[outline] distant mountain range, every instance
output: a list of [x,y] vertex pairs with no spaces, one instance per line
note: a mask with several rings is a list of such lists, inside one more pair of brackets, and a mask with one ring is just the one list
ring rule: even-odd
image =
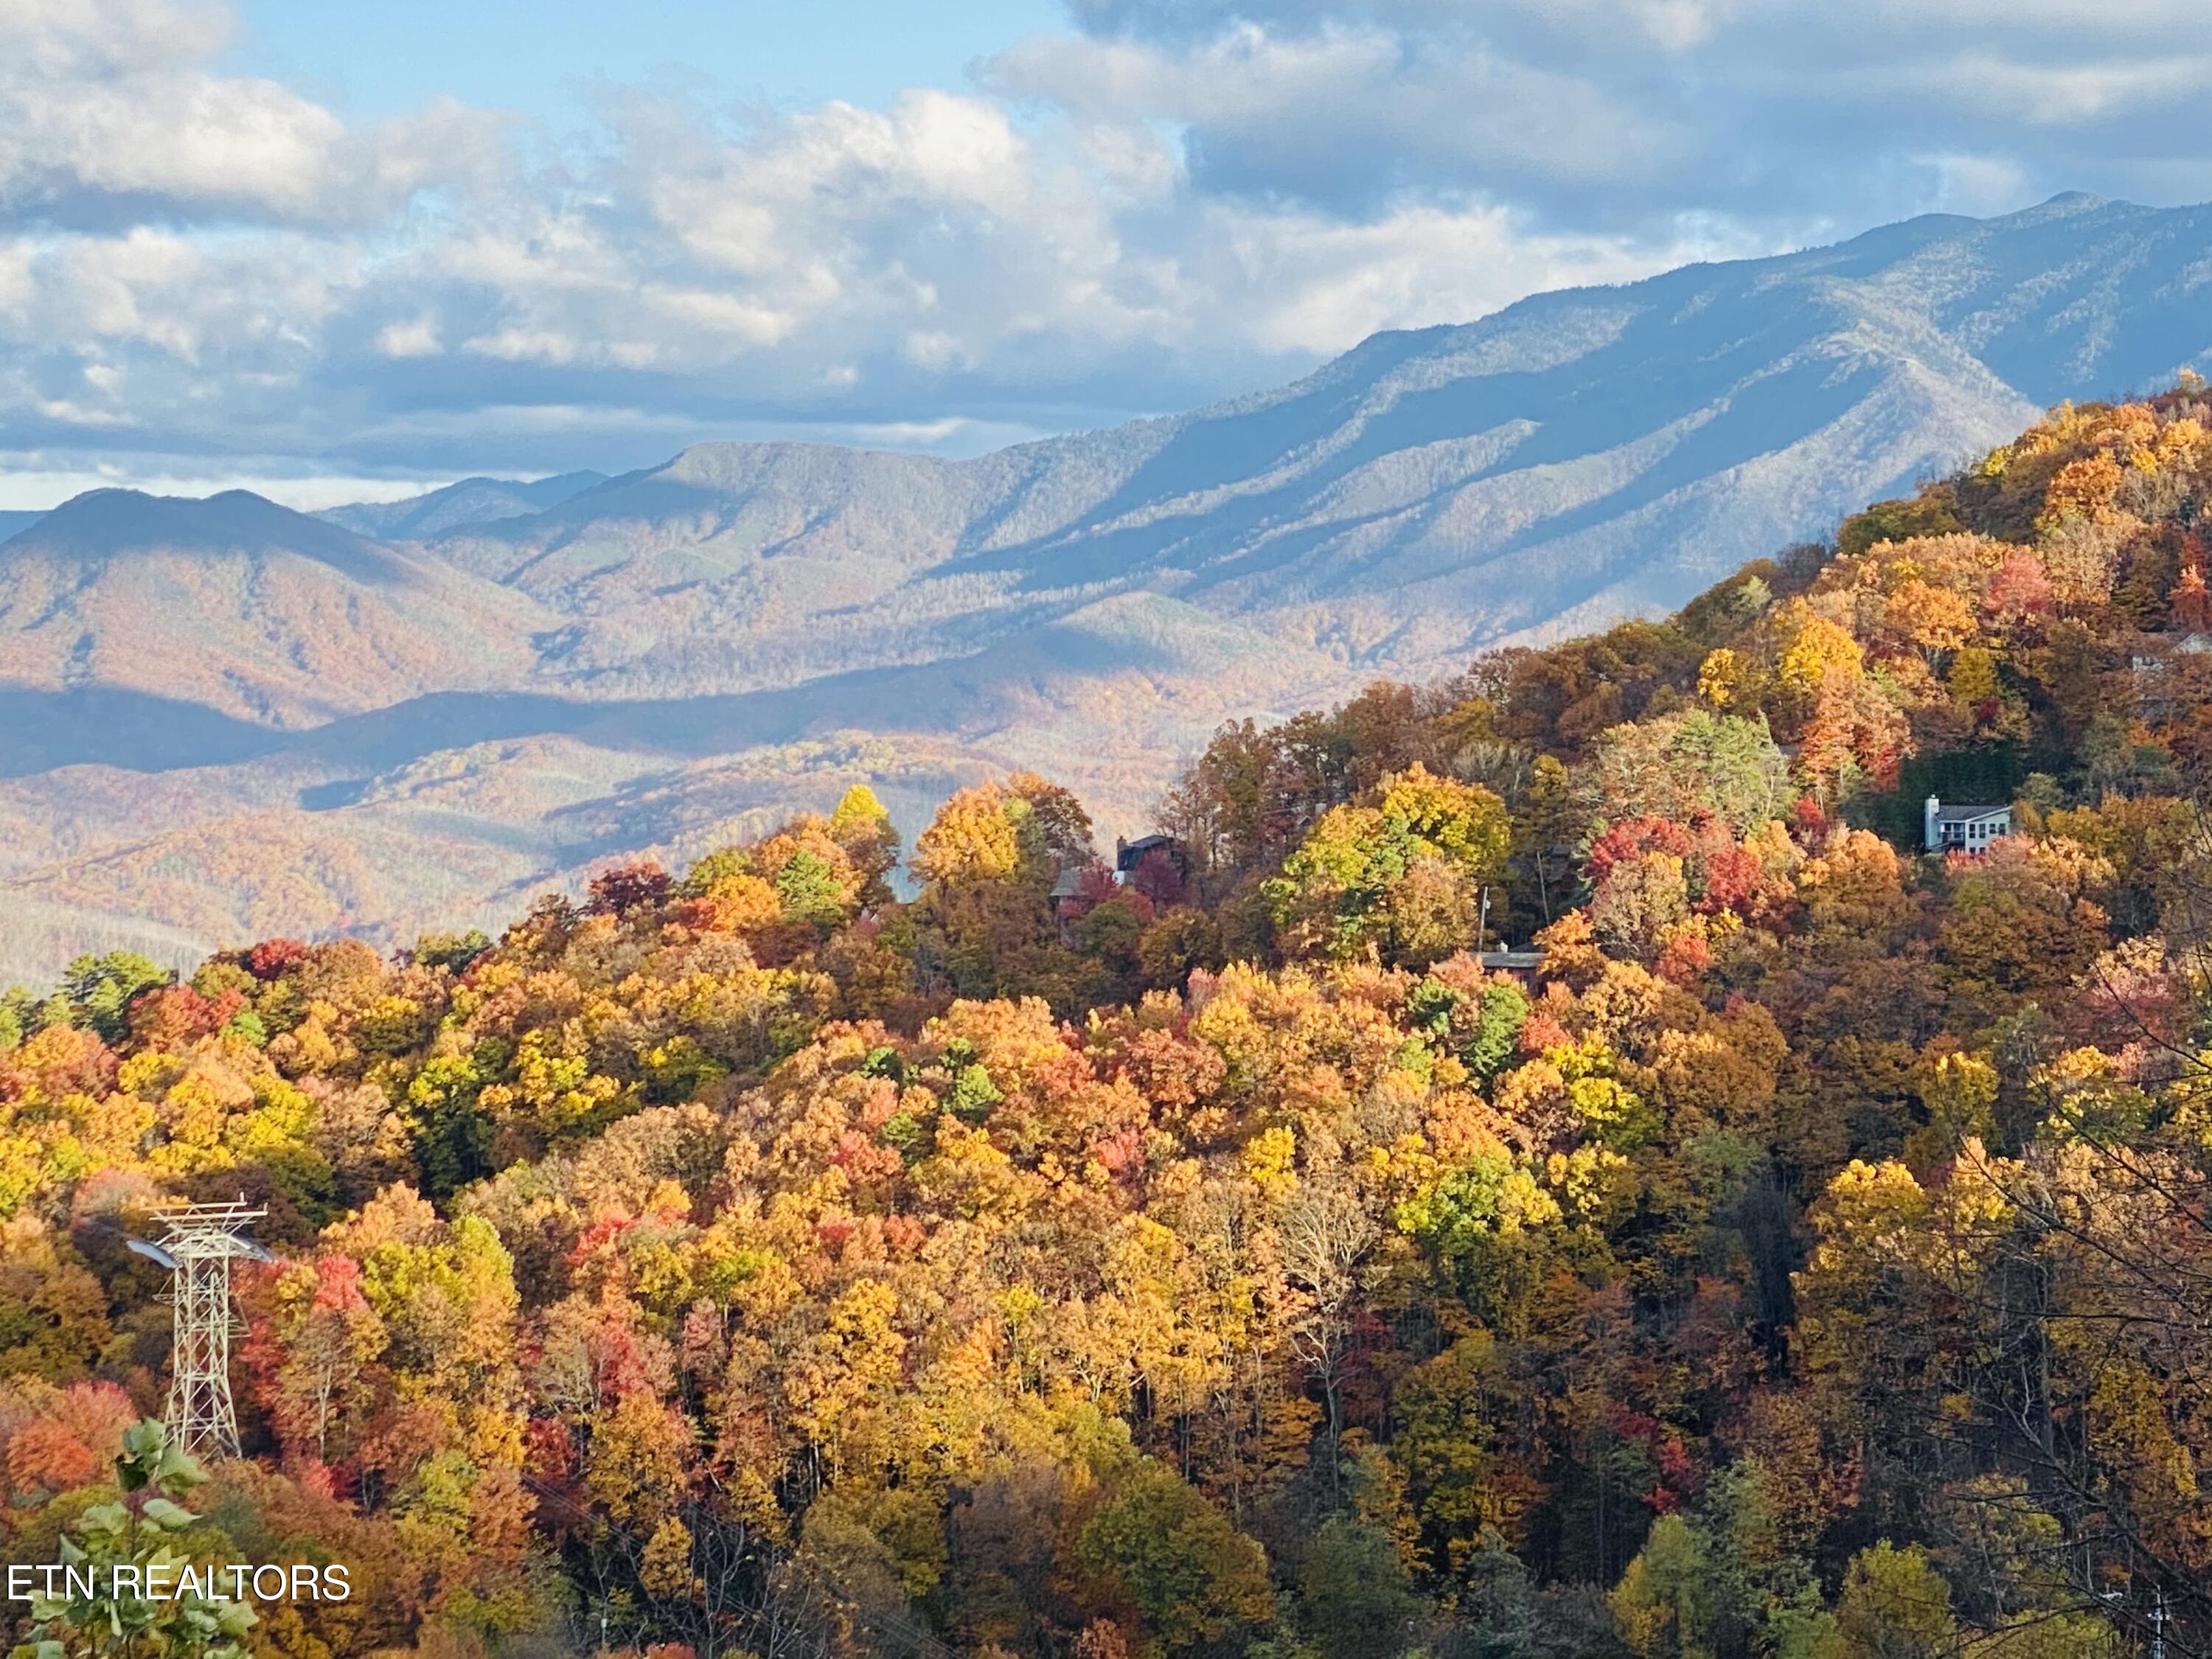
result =
[[868,778],[912,829],[951,787],[998,766],[1036,766],[1076,787],[1113,827],[1131,828],[1218,721],[1340,698],[1372,678],[1446,672],[1480,649],[1669,608],[1748,559],[1831,530],[1840,514],[2008,439],[2050,403],[2145,387],[2212,358],[2212,208],[2154,210],[2074,196],[1989,222],[1932,216],[1789,257],[1689,267],[1631,286],[1540,295],[1471,325],[1378,335],[1295,385],[1206,410],[955,460],[811,446],[707,443],[632,475],[465,480],[420,498],[299,514],[240,491],[196,502],[109,489],[76,498],[0,544],[0,976],[46,977],[68,942],[131,943],[179,959],[225,940],[351,927],[388,941],[471,902],[488,923],[617,851],[690,855],[735,821],[757,823]]
[[605,475],[587,470],[526,482],[474,476],[420,496],[391,502],[355,504],[328,509],[315,515],[364,536],[392,539],[422,539],[457,527],[544,512],[606,480]]

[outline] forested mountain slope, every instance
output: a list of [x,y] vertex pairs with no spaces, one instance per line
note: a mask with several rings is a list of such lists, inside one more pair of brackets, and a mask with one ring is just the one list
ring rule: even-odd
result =
[[1379,335],[1300,383],[1191,415],[1048,441],[963,462],[795,446],[709,445],[526,519],[443,538],[443,555],[579,615],[610,636],[588,659],[605,671],[690,632],[760,641],[770,653],[757,665],[733,647],[728,672],[753,684],[791,671],[810,643],[824,665],[846,665],[903,627],[947,648],[1108,592],[1142,586],[1352,657],[1407,665],[1583,614],[1603,619],[1674,605],[1747,559],[1825,528],[1855,506],[1996,443],[2057,398],[2148,383],[2211,349],[2201,305],[2212,210],[2155,210],[2075,197],[1990,222],[1931,216],[1799,255],[1685,269],[1625,288],[1543,294],[1469,325]]
[[[750,809],[826,808],[849,781],[879,787],[911,833],[951,787],[994,770],[1044,765],[1127,831],[1221,720],[1342,701],[1379,672],[1424,680],[1460,670],[1475,650],[1661,612],[1749,559],[1830,529],[1844,513],[2002,441],[2052,399],[2124,392],[2205,358],[2212,212],[2066,198],[1997,220],[1927,217],[1788,257],[1692,267],[1632,285],[1538,295],[1470,325],[1379,335],[1297,384],[1215,407],[955,461],[810,446],[709,444],[620,478],[465,483],[426,498],[302,519],[261,503],[252,536],[112,564],[29,556],[52,518],[0,550],[0,896],[110,933],[139,922],[148,950],[234,945],[267,929],[394,943],[445,915],[453,888],[410,885],[397,872],[453,870],[498,898],[545,883],[580,892],[595,861],[629,848],[690,858],[735,773]],[[60,968],[55,931],[0,920],[0,966],[40,976]],[[406,583],[357,582],[312,550],[344,525]],[[900,770],[811,759],[884,753]],[[82,520],[114,509],[103,495],[56,515]]]
[[[241,1276],[244,1460],[191,1498],[198,1558],[340,1556],[356,1599],[261,1609],[254,1653],[1118,1656],[2100,1659],[2212,1651],[2208,931],[2212,398],[2194,378],[2148,401],[2065,408],[1942,482],[1844,520],[1833,546],[1749,564],[1664,620],[1482,657],[1448,682],[1376,685],[1330,713],[1224,726],[1159,805],[1171,836],[1115,882],[1075,796],[1032,773],[960,789],[914,840],[901,901],[894,827],[867,790],[668,871],[639,860],[532,905],[495,939],[448,928],[398,953],[271,938],[169,976],[127,952],[84,957],[54,994],[0,999],[0,1514],[11,1559],[42,1560],[96,1519],[125,1425],[159,1404],[167,1326],[156,1269],[123,1247],[167,1194],[262,1201],[276,1263]],[[2010,807],[2012,832],[1977,853],[1920,850],[1928,795]],[[1534,934],[1537,966],[1486,967],[1482,946]]]
[[[547,621],[524,596],[238,490],[198,501],[110,489],[78,496],[0,544],[0,659],[16,695],[97,689],[188,705],[204,720],[296,728],[388,705],[425,691],[508,684],[527,674],[535,655],[529,634]],[[34,730],[15,738],[17,754],[46,739]]]

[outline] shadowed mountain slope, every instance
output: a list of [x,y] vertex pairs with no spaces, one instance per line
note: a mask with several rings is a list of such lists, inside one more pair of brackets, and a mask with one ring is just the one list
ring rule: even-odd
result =
[[1540,295],[1474,324],[1377,336],[1297,384],[1186,416],[1037,442],[963,462],[802,446],[708,444],[532,515],[459,530],[433,543],[436,554],[574,617],[556,649],[564,672],[662,691],[681,678],[726,690],[974,648],[1116,591],[1160,592],[1351,666],[1416,670],[1490,642],[1672,605],[1745,560],[1825,530],[1844,511],[2005,439],[2046,402],[2140,386],[2205,356],[2212,210],[2156,210],[2075,196],[1989,222],[1933,216],[1799,255],[1688,268],[1628,287]]

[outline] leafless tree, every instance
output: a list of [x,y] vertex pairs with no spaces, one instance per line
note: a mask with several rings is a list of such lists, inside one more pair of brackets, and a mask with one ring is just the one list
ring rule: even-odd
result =
[[1285,1205],[1278,1221],[1284,1275],[1300,1303],[1286,1334],[1293,1353],[1322,1383],[1333,1461],[1342,1425],[1340,1391],[1361,1284],[1361,1267],[1379,1237],[1380,1227],[1348,1178],[1334,1170],[1310,1177]]

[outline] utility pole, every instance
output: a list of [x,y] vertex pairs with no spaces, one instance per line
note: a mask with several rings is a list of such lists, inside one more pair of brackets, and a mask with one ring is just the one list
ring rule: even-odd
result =
[[173,1272],[172,1376],[164,1419],[169,1439],[189,1454],[237,1457],[240,1448],[228,1371],[230,1340],[234,1327],[230,1297],[230,1263],[236,1258],[270,1261],[268,1251],[244,1232],[246,1226],[266,1215],[265,1208],[249,1206],[242,1199],[234,1204],[187,1205],[160,1213],[164,1236],[158,1244],[134,1238],[125,1241],[131,1249]]

